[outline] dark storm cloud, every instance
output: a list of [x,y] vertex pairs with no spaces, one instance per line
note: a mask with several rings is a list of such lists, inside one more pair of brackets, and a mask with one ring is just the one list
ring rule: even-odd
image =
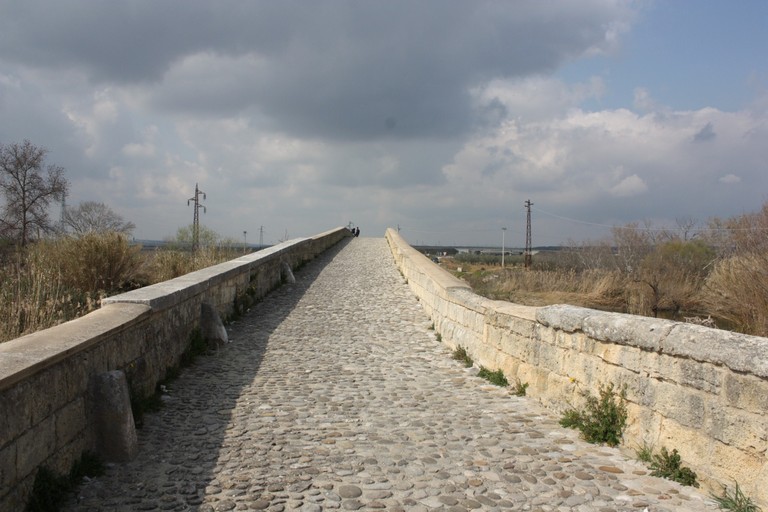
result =
[[[24,0],[4,2],[3,11],[14,13],[0,22],[0,58],[40,67],[82,69],[93,82],[154,85],[153,106],[183,114],[228,114],[246,110],[260,113],[274,128],[300,136],[351,139],[434,137],[456,136],[466,133],[472,123],[469,89],[492,78],[520,76],[552,70],[565,59],[606,46],[613,25],[622,23],[630,14],[620,3],[602,0],[553,3],[492,1],[433,1],[391,0],[384,2],[345,0],[322,2],[287,1],[179,2],[104,2],[86,1],[55,3]],[[185,58],[200,54],[233,57],[254,56],[259,62],[237,87],[209,73],[195,82],[168,80],[168,72]]]

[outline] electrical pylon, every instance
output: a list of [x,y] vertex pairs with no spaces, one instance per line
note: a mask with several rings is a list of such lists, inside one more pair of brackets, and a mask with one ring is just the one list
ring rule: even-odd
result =
[[526,200],[525,205],[527,210],[526,223],[526,236],[524,258],[524,268],[528,269],[531,267],[532,259],[532,247],[531,224],[531,207],[533,204],[530,200]]
[[188,199],[188,206],[192,203],[194,203],[193,228],[192,238],[193,236],[192,247],[193,252],[197,252],[199,248],[199,209],[202,208],[204,213],[207,211],[205,206],[200,203],[199,197],[202,195],[204,201],[206,198],[206,194],[198,189],[198,183],[196,183],[194,197]]

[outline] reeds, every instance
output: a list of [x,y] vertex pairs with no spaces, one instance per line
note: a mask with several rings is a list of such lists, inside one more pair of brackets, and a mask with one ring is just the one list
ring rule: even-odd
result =
[[0,343],[80,317],[98,308],[103,297],[176,277],[232,258],[236,254],[229,248],[204,248],[194,253],[181,250],[161,250],[154,253],[141,253],[141,247],[132,245],[123,235],[116,233],[92,234],[79,237],[65,237],[53,240],[38,241],[22,250],[9,250],[0,271]]
[[4,267],[0,273],[2,284],[0,291],[0,341],[6,341],[39,330],[47,328],[88,313],[98,307],[98,296],[71,289],[66,286],[59,268],[50,261],[47,254],[32,250],[33,254],[22,264],[18,260],[15,264]]
[[753,253],[723,259],[716,264],[707,279],[703,292],[704,301],[712,315],[725,319],[740,331],[761,336],[768,336],[768,255],[764,253]]

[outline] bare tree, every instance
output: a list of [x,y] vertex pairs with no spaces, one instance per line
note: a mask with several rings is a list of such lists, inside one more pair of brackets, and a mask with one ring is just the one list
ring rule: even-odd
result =
[[102,233],[114,232],[123,234],[129,237],[136,226],[131,222],[126,221],[118,214],[102,202],[87,201],[81,203],[75,208],[67,208],[64,213],[63,218],[63,222],[66,229],[76,236],[81,236],[90,233]]
[[67,191],[68,183],[64,176],[64,169],[59,166],[45,163],[46,149],[35,145],[26,140],[20,144],[0,145],[0,187],[5,197],[5,201],[0,218],[0,230],[2,234],[15,240],[20,247],[26,246],[29,241],[43,234],[53,231],[53,226],[49,219],[48,208],[51,201],[62,198]]
[[697,220],[693,218],[688,216],[683,216],[685,217],[676,218],[676,222],[678,229],[682,234],[682,240],[687,241],[691,238],[697,234],[692,233],[698,224]]

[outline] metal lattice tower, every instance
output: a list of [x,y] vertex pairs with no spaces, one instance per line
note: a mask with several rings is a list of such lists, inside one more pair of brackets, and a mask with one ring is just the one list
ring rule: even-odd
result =
[[524,268],[528,269],[531,267],[532,253],[531,219],[531,207],[533,204],[530,200],[526,200],[525,205],[527,210],[526,223],[526,236],[524,258]]
[[206,198],[206,194],[198,189],[198,185],[196,182],[194,197],[188,199],[188,206],[192,203],[194,203],[194,213],[193,218],[192,249],[195,253],[199,248],[199,209],[202,208],[204,213],[207,211],[205,206],[200,203],[199,195],[202,195],[204,201]]

